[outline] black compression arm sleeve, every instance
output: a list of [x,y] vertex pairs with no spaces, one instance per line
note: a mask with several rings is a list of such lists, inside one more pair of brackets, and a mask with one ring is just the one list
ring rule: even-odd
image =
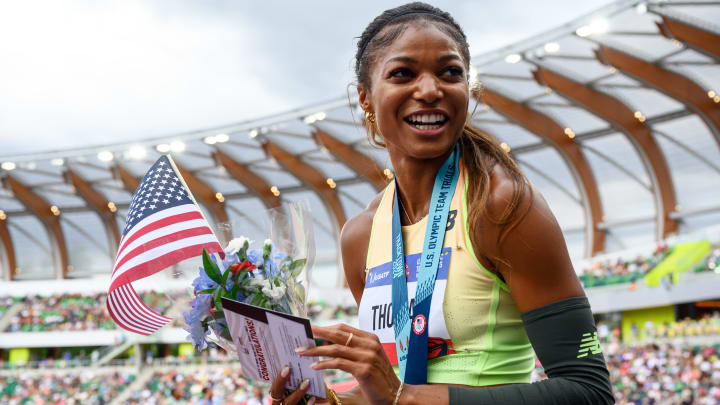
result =
[[552,405],[613,404],[614,401],[607,368],[597,338],[596,329],[588,300],[584,297],[577,297],[559,301],[524,313],[522,319],[531,343],[549,379],[531,384],[518,384],[484,388],[471,388],[449,387],[449,401],[451,405]]

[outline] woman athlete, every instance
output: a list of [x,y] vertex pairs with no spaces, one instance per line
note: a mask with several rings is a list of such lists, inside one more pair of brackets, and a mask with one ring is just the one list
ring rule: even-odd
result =
[[[534,190],[513,160],[493,138],[470,126],[469,49],[463,31],[449,14],[424,3],[412,3],[382,12],[362,33],[356,56],[357,89],[370,139],[386,147],[395,172],[394,181],[370,203],[367,209],[347,222],[342,231],[341,246],[346,280],[359,306],[360,330],[346,325],[313,328],[315,336],[335,344],[299,350],[301,355],[330,358],[313,364],[315,370],[340,369],[353,375],[360,385],[352,392],[338,394],[328,391],[329,403],[412,404],[613,404],[613,396],[590,307],[574,271],[559,226],[543,198]],[[284,398],[287,370],[277,378],[270,391],[275,404],[294,405],[308,388],[303,388]],[[529,385],[535,352],[550,379]]]

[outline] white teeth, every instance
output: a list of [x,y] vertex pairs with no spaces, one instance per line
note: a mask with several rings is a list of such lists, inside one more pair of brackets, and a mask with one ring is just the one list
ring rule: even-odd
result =
[[412,114],[407,120],[414,124],[420,125],[428,123],[434,123],[441,122],[446,120],[445,116],[441,114]]

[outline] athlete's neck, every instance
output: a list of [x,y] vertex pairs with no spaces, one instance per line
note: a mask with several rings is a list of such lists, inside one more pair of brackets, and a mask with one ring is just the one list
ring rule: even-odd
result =
[[[438,157],[430,159],[417,159],[395,150],[388,144],[388,150],[393,167],[395,171],[395,178],[397,182],[397,190],[402,206],[410,219],[410,223],[416,223],[427,214],[435,181],[436,174],[452,152],[452,149]],[[401,219],[406,217],[401,214]]]

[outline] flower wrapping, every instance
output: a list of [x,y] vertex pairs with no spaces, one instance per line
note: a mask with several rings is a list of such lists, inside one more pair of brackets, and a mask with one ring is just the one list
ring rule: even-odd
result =
[[190,308],[183,313],[188,339],[197,350],[201,351],[214,344],[230,352],[235,352],[221,303],[222,297],[281,312],[301,316],[307,316],[306,302],[312,264],[314,260],[314,238],[310,213],[305,202],[285,203],[278,209],[268,210],[271,238],[265,240],[260,249],[251,249],[251,241],[243,235],[230,241],[225,249],[225,259],[204,252],[197,276],[192,283],[194,294]]

